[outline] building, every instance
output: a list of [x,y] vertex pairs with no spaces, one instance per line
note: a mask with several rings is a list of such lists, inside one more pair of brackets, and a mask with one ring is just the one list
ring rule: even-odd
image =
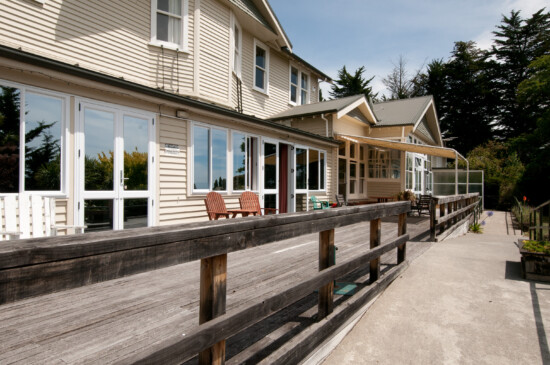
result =
[[272,122],[268,117],[288,109],[317,102],[319,83],[330,78],[296,55],[287,36],[266,0],[168,0],[99,2],[48,0],[16,0],[0,3],[0,125],[1,195],[26,193],[56,197],[57,223],[88,225],[88,231],[171,224],[207,219],[203,198],[208,191],[215,190],[223,194],[229,208],[238,206],[237,198],[242,191],[251,190],[260,194],[262,205],[288,212],[303,210],[310,194],[328,200],[336,192],[336,182],[333,176],[338,142],[332,138]]
[[417,194],[432,194],[432,168],[446,166],[446,160],[462,157],[455,151],[444,147],[433,99],[429,96],[370,104],[362,94],[344,98],[295,107],[273,115],[271,119],[281,124],[340,140],[337,163],[331,167],[338,172],[338,193],[344,195],[350,200],[365,200],[371,198],[383,200],[405,190],[410,190]]

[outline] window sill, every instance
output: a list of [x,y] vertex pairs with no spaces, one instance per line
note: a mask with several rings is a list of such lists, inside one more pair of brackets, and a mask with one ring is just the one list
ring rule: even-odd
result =
[[269,95],[267,91],[268,90],[261,89],[255,86],[253,86],[253,90],[266,96],[269,97]]
[[189,54],[189,52],[188,48],[185,44],[182,48],[182,46],[177,44],[164,42],[154,41],[150,41],[147,45],[152,46],[180,52]]

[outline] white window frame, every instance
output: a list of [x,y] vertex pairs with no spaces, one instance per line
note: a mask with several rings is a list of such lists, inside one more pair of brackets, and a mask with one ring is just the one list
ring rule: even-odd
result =
[[[310,87],[310,75],[303,72],[301,72],[300,75],[300,89],[299,87],[300,93],[300,104],[302,105],[309,104],[310,100],[309,94],[310,95],[309,89]],[[306,80],[306,86],[307,87],[303,88],[302,82],[305,76]],[[301,94],[304,93],[305,91],[306,99],[305,101]]]
[[[305,147],[307,150],[307,191],[318,192],[326,191],[327,180],[326,177],[327,154],[325,150],[315,148]],[[309,189],[309,178],[310,174],[309,165],[309,161],[310,151],[317,151],[318,155],[318,175],[317,180],[319,188],[317,189]],[[324,185],[325,186],[321,187],[321,154],[324,154],[323,170],[325,173],[325,178]],[[302,148],[304,147],[299,147]]]
[[226,135],[227,146],[226,147],[226,190],[215,190],[216,192],[224,194],[228,193],[232,184],[233,175],[231,169],[232,165],[231,142],[230,136],[232,135],[229,129],[209,124],[194,121],[190,121],[190,139],[189,143],[190,149],[190,158],[189,169],[188,169],[190,177],[190,190],[192,194],[206,194],[212,191],[212,160],[213,156],[212,151],[212,132],[209,133],[209,144],[208,179],[209,189],[194,189],[194,182],[194,127],[196,126],[209,129],[209,131],[216,130],[223,131]]
[[[253,89],[257,91],[268,95],[269,89],[269,68],[270,64],[269,59],[270,59],[269,48],[264,44],[258,40],[254,38],[253,60],[252,65],[253,63]],[[263,69],[264,73],[265,80],[264,85],[264,90],[256,86],[256,68],[260,68],[256,63],[256,52],[257,48],[263,49],[265,53],[265,68]]]
[[[28,193],[45,196],[63,198],[68,198],[69,169],[68,165],[69,161],[69,152],[68,143],[69,139],[68,120],[70,116],[70,96],[66,94],[26,85],[12,82],[6,80],[0,79],[0,86],[16,88],[20,90],[20,142],[19,149],[20,153],[19,164],[19,189],[18,193],[8,193],[0,192],[0,195],[14,195],[22,193]],[[27,91],[28,92],[53,98],[61,99],[62,103],[62,114],[60,144],[61,153],[60,172],[60,190],[44,191],[28,191],[24,189],[25,175],[25,118],[26,112],[25,108]]]
[[[299,104],[300,97],[300,70],[296,67],[294,65],[290,64],[289,69],[289,104],[294,106]],[[292,84],[292,69],[296,70],[296,75],[297,77],[296,84]],[[292,101],[292,89],[293,85],[296,89],[296,101]]]
[[[180,42],[178,43],[169,42],[157,39],[157,24],[158,0],[151,0],[151,39],[149,44],[154,46],[163,47],[168,49],[181,51],[184,52],[189,52],[188,47],[188,31],[189,19],[188,8],[189,10],[188,1],[190,0],[182,0],[181,3],[182,8],[181,11],[181,25],[182,25]],[[168,14],[161,10],[162,13],[171,16],[175,15]]]
[[[309,73],[305,72],[299,67],[293,63],[289,63],[289,93],[288,95],[289,105],[295,106],[300,105],[309,104],[311,101],[310,95],[311,81],[311,77]],[[292,84],[292,69],[295,69],[297,72],[297,84]],[[292,86],[296,86],[296,101],[292,101],[291,96]],[[302,80],[303,76],[307,78],[307,82],[306,89],[302,88]],[[302,91],[304,91],[306,95],[306,101],[302,100]]]
[[[260,188],[260,183],[259,179],[260,173],[260,161],[259,163],[260,155],[260,136],[252,134],[239,130],[231,130],[230,157],[229,155],[230,165],[229,169],[231,173],[230,179],[231,181],[230,192],[237,192],[241,193],[245,191],[259,192]],[[234,174],[233,142],[235,134],[240,134],[244,135],[246,139],[251,138],[256,138],[257,142],[255,157],[257,162],[256,173],[256,185],[257,189],[251,189],[247,184],[249,172],[248,160],[245,158],[245,189],[241,190],[241,189],[238,190],[234,188],[233,183]],[[248,144],[245,151],[245,157],[248,153]],[[251,177],[251,183],[253,178]]]
[[[232,12],[231,21],[231,50],[232,48],[231,60],[232,70],[239,79],[241,79],[242,61],[242,29]],[[239,34],[236,37],[235,30],[236,28]]]

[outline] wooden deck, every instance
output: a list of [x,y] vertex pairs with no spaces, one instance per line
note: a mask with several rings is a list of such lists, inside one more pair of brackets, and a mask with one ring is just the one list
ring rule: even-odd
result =
[[[106,364],[115,363],[145,347],[149,347],[176,333],[184,334],[198,326],[200,261],[195,261],[126,277],[6,304],[0,306],[0,364],[79,364],[83,363]],[[318,233],[299,237],[228,254],[227,301],[227,312],[308,278],[318,273]],[[255,325],[227,341],[227,363],[258,363],[314,321],[317,310],[316,293]],[[369,250],[369,224],[367,222],[336,229],[335,240],[337,248],[336,261],[349,259]],[[407,259],[410,260],[424,252],[432,243],[420,241],[419,236],[426,237],[429,233],[429,218],[409,217],[407,227],[411,240],[407,245]],[[397,237],[397,218],[382,220],[382,242]],[[353,281],[363,286],[368,284],[369,263],[365,262],[365,268],[342,280]],[[397,255],[393,252],[382,256],[382,272],[395,264]],[[336,298],[335,306],[340,305],[350,297]]]

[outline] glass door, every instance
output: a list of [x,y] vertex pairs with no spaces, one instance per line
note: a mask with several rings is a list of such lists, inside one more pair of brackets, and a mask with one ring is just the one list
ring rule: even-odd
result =
[[102,105],[87,103],[81,103],[76,141],[77,149],[77,166],[75,180],[77,195],[76,204],[77,222],[88,227],[86,232],[151,226],[153,222],[153,183],[152,172],[154,146],[152,116],[145,114],[129,112]]
[[307,211],[309,206],[308,185],[308,150],[306,147],[296,146],[295,150],[294,159],[295,182],[293,194],[295,198],[294,206],[296,212]]
[[278,142],[274,140],[263,139],[262,144],[262,157],[263,167],[262,165],[263,172],[262,185],[263,207],[268,208],[273,208],[278,209],[278,187],[279,173],[278,169],[279,163],[279,155]]

